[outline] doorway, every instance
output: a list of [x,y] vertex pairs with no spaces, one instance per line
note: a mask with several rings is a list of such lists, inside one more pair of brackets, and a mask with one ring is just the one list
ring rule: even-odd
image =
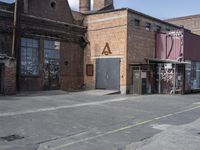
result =
[[96,88],[99,89],[115,90],[119,90],[120,88],[120,58],[103,58],[99,59],[96,59]]
[[60,43],[55,41],[45,40],[44,43],[44,86],[46,90],[55,90],[60,89],[60,84],[59,80],[60,72]]

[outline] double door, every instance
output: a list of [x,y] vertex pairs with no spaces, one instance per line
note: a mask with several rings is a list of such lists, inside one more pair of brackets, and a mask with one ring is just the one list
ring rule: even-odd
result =
[[101,58],[96,60],[96,88],[98,89],[115,90],[119,90],[120,86],[120,59],[118,58]]

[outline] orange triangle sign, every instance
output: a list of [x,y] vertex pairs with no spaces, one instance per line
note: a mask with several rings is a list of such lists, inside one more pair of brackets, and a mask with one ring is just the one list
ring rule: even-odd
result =
[[109,42],[107,42],[102,52],[102,54],[107,55],[112,54],[110,47],[108,43]]

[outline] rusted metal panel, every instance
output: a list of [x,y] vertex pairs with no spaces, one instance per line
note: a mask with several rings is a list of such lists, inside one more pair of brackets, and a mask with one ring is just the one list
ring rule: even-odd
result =
[[175,30],[177,31],[173,31],[165,33],[166,34],[161,33],[157,34],[157,39],[156,54],[156,58],[161,59],[179,60],[183,55],[183,32],[180,30]]
[[167,58],[166,57],[166,34],[160,33],[156,35],[156,40],[157,38],[156,43],[156,58],[163,59]]
[[187,60],[196,61],[200,61],[200,36],[189,32],[185,32],[184,35],[184,59]]

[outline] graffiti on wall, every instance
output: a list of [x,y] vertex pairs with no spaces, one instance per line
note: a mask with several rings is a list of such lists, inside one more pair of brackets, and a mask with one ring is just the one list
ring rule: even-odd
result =
[[161,91],[163,93],[171,93],[173,89],[174,79],[174,72],[175,72],[174,68],[172,68],[162,67],[161,70],[160,75]]
[[161,69],[161,75],[160,73],[161,80],[168,82],[173,80],[174,74],[174,69],[164,68]]

